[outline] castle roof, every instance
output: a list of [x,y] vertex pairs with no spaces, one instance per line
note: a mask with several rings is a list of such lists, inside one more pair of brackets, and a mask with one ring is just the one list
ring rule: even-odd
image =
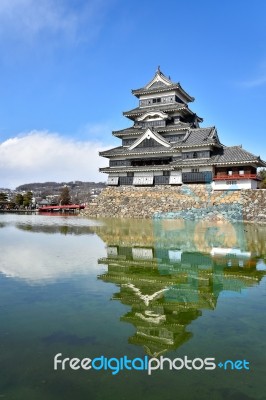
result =
[[215,128],[216,127],[210,127],[206,128],[203,128],[189,129],[185,137],[182,141],[182,144],[179,145],[179,147],[193,147],[197,146],[214,145],[219,145],[220,143],[217,132]]
[[147,147],[135,147],[134,149],[130,150],[124,146],[120,146],[118,147],[98,153],[102,156],[107,157],[121,156],[119,155],[127,156],[149,154],[156,154],[169,153],[173,153],[174,149],[173,145],[167,148],[165,146]]
[[[175,152],[180,149],[184,148],[197,147],[203,147],[212,145],[215,146],[219,146],[220,144],[218,136],[215,127],[210,127],[208,128],[189,129],[183,139],[172,142],[166,149],[165,145],[153,147],[139,147],[137,146],[132,149],[124,146],[120,146],[112,149],[101,152],[100,153],[101,156],[108,157],[119,156],[117,155],[129,156],[139,154],[159,154],[167,152],[167,153],[172,152],[171,153]],[[157,132],[149,128],[145,130],[141,130],[141,134],[144,136],[147,131],[148,130],[152,131],[156,139],[161,140],[166,143],[170,143],[167,138],[163,137]],[[139,137],[136,141],[141,139]]]
[[242,146],[224,146],[220,149],[217,149],[216,153],[212,155],[211,159],[214,164],[218,164],[237,163],[235,162],[242,163],[254,163],[259,165],[257,166],[266,166],[266,162],[260,159],[260,157],[253,154],[243,149]]
[[[198,158],[178,159],[163,167],[162,165],[158,166],[144,166],[142,170],[154,170],[161,169],[170,170],[175,168],[173,167],[189,167],[221,165],[244,164],[255,164],[259,167],[266,166],[266,162],[260,159],[261,158],[241,148],[241,146],[236,146],[228,147],[224,146],[218,147],[217,143],[211,143],[217,145],[213,155],[209,158]],[[110,158],[114,156],[133,156],[152,155],[153,157],[160,156],[163,154],[167,156],[171,155],[178,151],[184,145],[178,146],[174,144],[167,148],[165,146],[147,147],[137,147],[130,151],[126,148],[122,146],[109,150],[100,153],[100,155]],[[128,166],[123,169],[127,171],[141,170],[138,168]],[[114,168],[106,167],[100,171],[116,172]],[[117,171],[122,170],[118,168]]]
[[[180,122],[171,125],[165,126],[163,126],[153,127],[153,130],[159,133],[168,132],[185,131],[192,126],[192,123],[187,123],[179,121]],[[143,134],[143,128],[141,128],[137,126],[133,126],[133,127],[126,128],[121,130],[115,131],[112,132],[113,136],[115,136],[121,138],[125,136],[135,136]]]
[[172,104],[168,104],[162,105],[160,102],[160,105],[147,107],[137,107],[131,110],[123,112],[123,115],[128,117],[132,117],[139,116],[145,113],[150,112],[156,112],[162,111],[167,112],[171,112],[183,110],[187,110],[191,113],[193,113],[188,107],[186,104],[175,102],[177,103]]
[[150,94],[154,94],[162,92],[177,90],[187,102],[191,102],[195,99],[189,95],[181,86],[179,82],[178,83],[172,82],[172,81],[169,76],[168,79],[161,71],[159,67],[158,67],[157,71],[156,71],[154,76],[150,82],[149,82],[143,87],[139,89],[132,90],[132,92],[136,97],[140,97],[141,95]]
[[[166,171],[173,170],[175,169],[174,165],[169,164],[167,165],[156,165],[138,166],[136,167],[132,166],[128,166],[123,168],[123,171],[128,172],[137,172],[156,171]],[[99,169],[101,173],[102,172],[105,172],[110,173],[108,172],[117,173],[121,172],[121,168],[111,167],[104,167]]]
[[217,147],[216,148],[213,155],[208,159],[184,159],[177,164],[184,167],[187,166],[195,167],[193,166],[216,165],[224,165],[241,164],[245,163],[250,164],[255,164],[259,167],[260,166],[266,166],[266,162],[260,159],[260,157],[253,154],[245,150],[240,146],[230,146],[232,147],[225,146]]

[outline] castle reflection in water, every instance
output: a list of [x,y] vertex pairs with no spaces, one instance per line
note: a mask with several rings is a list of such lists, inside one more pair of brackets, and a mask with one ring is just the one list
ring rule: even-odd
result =
[[264,263],[260,264],[262,253],[257,251],[252,239],[255,227],[246,227],[242,224],[233,225],[229,222],[218,223],[212,222],[173,221],[159,220],[155,221],[135,221],[130,223],[110,221],[104,226],[96,228],[96,233],[107,243],[107,257],[98,260],[99,264],[107,264],[108,270],[98,278],[104,281],[116,284],[121,289],[112,298],[130,306],[131,310],[121,317],[121,321],[133,324],[135,328],[135,334],[129,338],[129,343],[142,346],[147,354],[156,356],[170,350],[176,349],[191,338],[192,334],[189,330],[188,325],[202,315],[202,310],[212,310],[216,308],[218,298],[222,292],[232,294],[259,283],[265,274]]

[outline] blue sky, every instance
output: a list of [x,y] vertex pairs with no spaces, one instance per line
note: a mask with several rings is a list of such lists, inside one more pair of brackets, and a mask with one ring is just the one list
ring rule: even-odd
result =
[[265,130],[264,126],[266,94],[266,1],[258,0],[253,3],[238,0],[218,2],[210,1],[146,0],[0,0],[0,187],[14,187],[19,184],[34,181],[105,180],[106,176],[97,172],[98,167],[107,165],[107,160],[98,157],[98,150],[119,145],[119,141],[111,136],[111,131],[130,126],[131,122],[122,116],[122,112],[135,107],[138,103],[130,91],[144,85],[152,78],[158,65],[164,73],[180,83],[196,100],[190,108],[205,119],[201,126],[216,126],[221,140],[226,145],[242,144],[244,148],[266,159]]

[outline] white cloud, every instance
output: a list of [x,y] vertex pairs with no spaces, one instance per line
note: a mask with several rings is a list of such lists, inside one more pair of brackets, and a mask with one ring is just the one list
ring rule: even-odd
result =
[[68,25],[74,23],[74,18],[67,15],[65,19],[61,18],[61,13],[59,8],[55,6],[53,7],[51,1],[44,1],[40,0],[37,2],[34,0],[9,0],[5,1],[2,0],[0,4],[0,15],[2,22],[7,24],[10,23],[18,22],[20,27],[22,27],[28,31],[36,32],[46,27],[53,29],[64,29]]
[[264,60],[260,62],[256,69],[257,70],[253,75],[256,77],[254,78],[248,79],[239,83],[243,87],[249,88],[258,87],[266,85],[266,61]]
[[[35,39],[40,33],[47,32],[51,34],[62,34],[72,40],[76,41],[85,39],[88,40],[97,35],[103,23],[104,11],[109,7],[110,3],[107,3],[102,0],[94,0],[86,1],[82,4],[71,7],[69,2],[57,0],[0,0],[0,31],[2,38],[11,35],[19,40],[28,39]],[[83,28],[86,28],[86,33],[81,38]]]
[[[11,230],[5,233],[5,237],[1,237],[0,245],[1,259],[0,273],[11,278],[17,278],[22,279],[31,284],[53,283],[61,279],[69,278],[76,274],[90,275],[100,271],[97,263],[97,259],[105,255],[104,244],[96,235],[91,235],[89,241],[87,236],[63,235],[57,234],[55,239],[54,235],[49,235],[42,233],[32,235],[30,232],[25,236],[25,231],[19,232]],[[14,244],[14,234],[16,239]],[[49,252],[46,251],[49,247]]]
[[266,85],[266,74],[262,76],[252,80],[242,82],[241,85],[242,86],[250,88],[262,86]]
[[0,144],[0,167],[1,173],[0,186],[13,188],[21,184],[29,182],[60,181],[82,180],[85,181],[106,181],[106,175],[98,172],[98,168],[108,164],[106,159],[99,157],[98,152],[109,147],[104,146],[102,143],[93,141],[76,141],[63,137],[56,133],[52,133],[45,131],[33,131],[28,133],[9,139]]
[[88,123],[81,127],[78,131],[78,133],[79,137],[86,138],[92,137],[97,139],[97,140],[101,138],[106,138],[110,137],[110,133],[112,129],[112,125],[114,125],[113,121],[109,121],[111,122],[101,123]]

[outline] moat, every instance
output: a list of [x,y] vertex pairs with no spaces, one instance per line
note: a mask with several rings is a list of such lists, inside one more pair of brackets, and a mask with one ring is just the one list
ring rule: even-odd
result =
[[[86,399],[174,399],[199,400],[203,399],[264,400],[265,355],[266,351],[265,297],[266,293],[266,226],[216,221],[91,219],[74,216],[55,216],[0,214],[0,313],[1,365],[0,398],[21,400]],[[223,370],[218,367],[214,370],[157,370],[149,377],[146,371],[121,370],[115,377],[109,371],[53,370],[53,359],[58,352],[66,357],[91,358],[102,356],[136,358],[165,356],[171,359],[178,357],[203,358],[214,357],[217,362],[228,360],[249,360],[250,370]]]

